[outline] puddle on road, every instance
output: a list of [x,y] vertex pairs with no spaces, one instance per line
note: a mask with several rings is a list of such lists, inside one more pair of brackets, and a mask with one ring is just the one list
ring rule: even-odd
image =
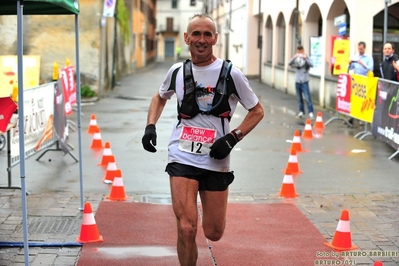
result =
[[177,256],[175,247],[155,246],[137,246],[131,247],[122,246],[118,247],[100,247],[95,250],[101,255],[123,259],[133,257],[160,257],[173,256]]
[[362,153],[366,152],[366,150],[360,149],[354,149],[350,152],[353,153]]

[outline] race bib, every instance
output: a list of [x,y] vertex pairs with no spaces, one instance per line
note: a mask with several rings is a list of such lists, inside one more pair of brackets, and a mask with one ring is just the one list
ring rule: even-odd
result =
[[202,155],[209,154],[210,148],[214,142],[216,137],[216,130],[203,128],[193,127],[187,126],[183,126],[179,139],[179,144],[178,148],[182,151],[194,154]]

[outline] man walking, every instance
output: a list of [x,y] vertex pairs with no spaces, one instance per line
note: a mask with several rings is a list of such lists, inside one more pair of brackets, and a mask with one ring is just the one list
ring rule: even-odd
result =
[[[158,92],[153,96],[148,113],[147,124],[142,141],[144,149],[151,152],[156,152],[156,129],[155,125],[160,117],[167,100],[175,94],[178,102],[178,118],[174,124],[168,147],[168,163],[165,170],[169,175],[173,209],[177,220],[177,251],[180,265],[191,266],[196,265],[198,254],[196,239],[198,215],[197,196],[199,192],[202,206],[202,225],[205,236],[212,241],[218,241],[225,231],[228,190],[229,185],[233,182],[234,176],[230,168],[230,153],[236,144],[240,141],[260,122],[264,114],[263,107],[249,85],[248,80],[241,71],[230,63],[214,56],[212,47],[217,43],[218,35],[215,24],[212,18],[205,14],[196,14],[190,20],[183,37],[190,50],[191,60],[174,64],[169,70]],[[239,102],[249,112],[237,128],[230,130],[229,122]]]

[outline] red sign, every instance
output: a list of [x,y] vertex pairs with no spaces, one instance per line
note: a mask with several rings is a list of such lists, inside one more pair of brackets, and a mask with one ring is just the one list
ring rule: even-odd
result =
[[8,125],[13,113],[14,113],[17,108],[17,106],[13,100],[9,97],[3,97],[5,98],[0,98],[0,132],[6,132],[7,128]]
[[74,74],[74,68],[73,66],[69,66],[62,69],[61,72],[62,83],[64,92],[65,102],[65,108],[66,114],[67,116],[71,114],[72,114],[72,105],[77,103],[76,102],[76,84]]
[[351,86],[351,78],[349,74],[340,74],[338,77],[337,91],[336,104],[336,109],[338,112],[350,114],[350,106]]

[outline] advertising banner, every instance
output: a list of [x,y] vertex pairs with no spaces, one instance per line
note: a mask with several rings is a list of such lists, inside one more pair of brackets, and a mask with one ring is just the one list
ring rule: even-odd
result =
[[76,85],[74,73],[74,67],[72,66],[67,66],[61,70],[61,77],[63,90],[65,107],[65,111],[67,116],[71,114],[72,114],[72,105],[77,103],[76,102]]
[[347,39],[339,38],[335,38],[333,41],[332,60],[334,65],[333,66],[333,75],[336,75],[348,73],[349,60],[350,56],[349,54],[350,50],[350,41]]
[[[24,90],[24,105],[25,125],[24,123],[25,146],[26,158],[42,149],[50,146],[54,143],[55,139],[53,136],[53,123],[54,101],[54,87],[55,83],[49,83],[28,90]],[[18,114],[13,114],[12,122],[17,123],[16,127],[11,129],[10,132],[11,155],[13,163],[18,162],[19,160],[19,147],[20,143],[19,138],[19,125]],[[23,103],[20,102],[19,105]]]
[[[7,55],[5,56],[0,56],[0,97],[7,97],[11,95],[14,86],[18,84],[18,59],[16,55]],[[35,87],[39,85],[40,77],[40,56],[26,55],[23,58],[23,69],[24,81],[23,86],[24,90]]]
[[11,118],[13,114],[17,108],[17,106],[13,100],[9,97],[3,97],[5,98],[0,98],[0,133],[2,133],[6,132],[8,126]]
[[336,110],[341,113],[349,114],[350,112],[351,91],[351,79],[349,74],[340,74],[338,77],[337,87],[336,106]]
[[322,42],[322,38],[321,36],[319,37],[310,37],[310,56],[313,62],[313,68],[312,66],[309,70],[310,75],[311,74],[320,76],[322,73],[322,67],[323,61],[322,48],[324,47]]
[[372,124],[375,106],[376,90],[377,86],[378,78],[374,77],[369,77],[360,75],[352,74],[351,77],[351,86],[350,109],[350,115],[355,118]]
[[374,116],[372,126],[372,134],[377,138],[389,144],[395,149],[399,149],[399,83],[386,80],[382,79],[379,79],[378,84],[376,104],[376,108],[374,112]]
[[60,80],[55,84],[54,97],[54,124],[53,122],[54,134],[56,135],[56,139],[59,141],[60,147],[64,152],[66,154],[69,150],[67,146],[68,144],[68,128],[66,114],[66,109],[64,106],[64,97],[63,92],[62,83]]

